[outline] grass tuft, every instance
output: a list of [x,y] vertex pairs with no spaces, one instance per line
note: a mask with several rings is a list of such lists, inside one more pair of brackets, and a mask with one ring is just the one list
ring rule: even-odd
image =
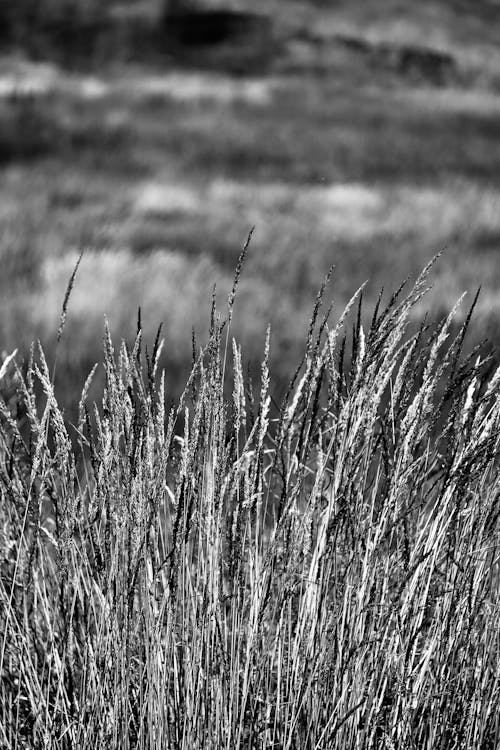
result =
[[[429,265],[404,297],[401,286],[384,309],[380,297],[367,332],[363,327],[361,287],[334,324],[329,310],[320,317],[325,288],[320,290],[304,340],[304,356],[280,407],[274,405],[270,331],[266,337],[259,388],[247,381],[241,348],[229,335],[235,289],[230,294],[225,321],[212,304],[209,341],[198,350],[193,334],[193,368],[181,400],[167,409],[167,379],[157,366],[162,344],[160,328],[150,354],[144,345],[140,313],[134,345],[115,347],[107,325],[104,338],[105,385],[101,404],[87,403],[95,368],[84,385],[75,428],[65,422],[42,349],[34,348],[23,373],[10,355],[1,367],[0,430],[0,746],[8,748],[253,748],[458,748],[497,748],[500,742],[499,529],[500,368],[493,372],[488,357],[461,354],[468,321],[452,336],[454,310],[436,327],[411,328],[412,311],[428,287]],[[62,308],[65,316],[76,267]]]

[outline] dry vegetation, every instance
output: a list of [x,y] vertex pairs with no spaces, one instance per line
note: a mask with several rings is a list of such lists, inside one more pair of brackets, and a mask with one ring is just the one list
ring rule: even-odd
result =
[[[0,58],[0,350],[19,350],[0,364],[0,747],[10,750],[134,749],[495,750],[500,746],[500,556],[500,367],[476,341],[487,333],[498,342],[500,203],[500,54],[495,33],[500,16],[494,2],[450,0],[313,3],[255,0],[253,6],[268,16],[266,36],[183,49],[157,30],[159,2],[21,1],[0,8],[0,29],[11,46]],[[385,304],[376,292],[417,271],[444,245],[448,250],[434,271],[437,293],[426,297],[428,268],[409,292],[403,287]],[[336,321],[323,286],[308,327],[311,300],[330,264],[335,263],[335,294],[341,309],[354,289],[370,278]],[[83,248],[87,254],[71,297],[71,324],[55,336],[63,288]],[[234,302],[233,272],[242,236],[256,223],[253,251]],[[223,315],[204,310],[215,280],[229,301]],[[473,312],[453,304],[459,293],[484,286]],[[165,319],[167,331],[147,346],[149,325]],[[81,386],[100,354],[103,315],[107,315],[103,360]]]
[[[274,30],[267,55],[241,60],[241,43],[194,48],[191,61],[175,57],[166,38],[147,45],[149,57],[139,45],[104,44],[107,57],[84,55],[66,66],[55,41],[30,55],[22,43],[0,58],[0,267],[0,350],[27,349],[31,340],[39,337],[50,360],[61,295],[70,269],[82,248],[89,257],[73,301],[73,333],[65,364],[67,395],[58,394],[67,410],[79,399],[75,388],[97,357],[104,313],[117,337],[133,337],[137,305],[142,305],[145,331],[164,319],[169,344],[161,364],[169,367],[172,388],[178,397],[190,367],[190,326],[206,331],[202,305],[214,281],[228,289],[243,237],[255,225],[253,252],[246,271],[235,332],[249,357],[256,361],[269,319],[274,329],[273,370],[285,382],[300,351],[295,332],[307,325],[310,301],[331,263],[336,265],[335,298],[344,305],[352,290],[369,278],[364,297],[373,305],[380,287],[391,288],[409,274],[416,274],[437,250],[447,247],[428,306],[434,316],[444,313],[463,291],[483,287],[470,338],[489,336],[498,340],[500,265],[497,261],[500,236],[500,60],[495,32],[500,23],[498,3],[439,0],[410,4],[401,0],[314,2],[283,0],[238,0],[230,5],[267,14]],[[41,4],[21,0],[3,5],[12,14],[29,3],[52,18],[70,5],[82,7],[73,22],[104,7],[95,0],[54,0]],[[154,9],[160,1],[105,3],[135,27],[155,22]],[[163,58],[151,53],[160,45]]]
[[363,325],[359,291],[336,323],[323,316],[320,293],[305,340],[303,359],[279,408],[273,403],[267,339],[258,384],[247,382],[240,346],[231,338],[233,292],[223,318],[213,308],[208,345],[194,349],[194,367],[181,400],[169,409],[168,378],[159,370],[160,336],[148,350],[139,327],[135,344],[114,349],[108,329],[104,341],[105,392],[100,405],[88,404],[88,380],[80,400],[78,424],[68,425],[56,401],[51,370],[38,346],[24,371],[7,358],[1,368],[0,489],[1,576],[0,585],[0,744],[7,748],[297,748],[400,748],[420,750],[494,750],[500,743],[499,524],[500,371],[478,352],[461,354],[469,316],[455,337],[449,335],[454,311],[438,325],[411,332],[410,319],[427,286],[427,270],[405,297],[401,289]]

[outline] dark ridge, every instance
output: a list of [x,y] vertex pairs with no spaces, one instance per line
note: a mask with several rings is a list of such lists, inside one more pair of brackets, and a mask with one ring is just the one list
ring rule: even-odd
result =
[[162,24],[164,32],[167,38],[183,47],[209,47],[234,42],[263,34],[269,33],[271,23],[269,18],[258,14],[225,9],[215,10],[181,10],[165,14]]
[[415,74],[430,82],[437,84],[444,84],[456,71],[456,65],[453,56],[446,52],[410,45],[387,45],[379,46],[379,53],[383,61],[387,63],[402,75]]
[[394,71],[399,75],[408,76],[417,76],[435,85],[443,85],[456,75],[457,71],[455,59],[450,53],[417,45],[394,44],[390,43],[374,44],[367,40],[354,36],[336,35],[335,41],[353,54],[362,55],[368,58],[370,63]]

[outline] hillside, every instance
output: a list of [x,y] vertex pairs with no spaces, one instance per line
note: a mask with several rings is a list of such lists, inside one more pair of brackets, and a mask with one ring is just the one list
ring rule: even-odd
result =
[[500,218],[500,52],[495,35],[499,10],[495,3],[427,2],[269,3],[231,3],[232,12],[263,13],[264,21],[247,34],[193,46],[158,30],[157,3],[124,3],[112,7],[112,17],[128,31],[114,43],[68,60],[50,48],[29,56],[22,46],[8,48],[0,61],[0,157],[3,173],[0,218],[2,281],[0,340],[6,351],[40,337],[51,352],[65,284],[80,250],[86,250],[70,312],[67,346],[61,354],[72,376],[59,387],[74,389],[98,357],[104,313],[116,335],[134,335],[139,304],[150,335],[162,319],[169,334],[165,357],[173,372],[171,386],[176,392],[189,368],[192,325],[202,337],[214,282],[222,295],[228,289],[240,249],[252,225],[256,229],[233,323],[251,361],[259,356],[268,320],[272,323],[272,364],[277,376],[285,381],[298,355],[297,333],[306,323],[312,298],[329,266],[335,266],[332,296],[340,307],[357,284],[370,280],[364,296],[373,301],[382,285],[388,292],[407,275],[415,274],[436,251],[446,249],[435,276],[436,293],[430,305],[436,314],[449,308],[461,293],[482,286],[473,337],[497,336]]

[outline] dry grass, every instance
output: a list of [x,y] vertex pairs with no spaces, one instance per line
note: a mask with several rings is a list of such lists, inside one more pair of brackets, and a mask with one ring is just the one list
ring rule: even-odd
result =
[[[436,327],[409,333],[410,314],[427,287],[427,270],[404,298],[401,292],[373,314],[371,325],[363,330],[359,292],[336,324],[321,316],[321,293],[305,341],[303,360],[279,409],[273,402],[267,340],[258,387],[246,381],[241,349],[230,332],[232,293],[225,319],[213,310],[207,345],[198,351],[183,398],[168,410],[168,381],[158,367],[161,345],[159,335],[151,349],[144,345],[140,323],[135,344],[114,350],[108,329],[104,341],[105,389],[101,405],[87,404],[90,378],[80,400],[78,425],[67,424],[55,398],[52,376],[41,349],[36,347],[23,373],[11,359],[2,368],[0,491],[1,576],[0,589],[0,744],[7,748],[419,748],[496,748],[499,743],[499,525],[500,369],[492,372],[486,357],[460,354],[468,319],[455,337],[449,335],[453,312]],[[352,337],[345,338],[353,316]]]
[[[235,77],[208,59],[200,59],[198,68],[186,69],[176,60],[159,62],[154,55],[135,57],[109,46],[109,59],[68,69],[55,54],[29,61],[20,48],[0,57],[0,160],[4,167],[0,196],[0,342],[9,351],[40,337],[49,360],[63,286],[75,257],[84,248],[96,273],[83,273],[73,310],[73,332],[66,370],[67,394],[59,398],[67,413],[79,395],[69,384],[80,382],[99,353],[104,302],[116,338],[132,338],[135,325],[134,303],[143,305],[145,323],[167,322],[169,387],[178,397],[190,365],[190,326],[203,330],[200,302],[215,279],[229,285],[243,235],[255,224],[254,252],[245,279],[235,331],[249,360],[259,351],[268,318],[273,326],[273,369],[285,380],[297,354],[296,331],[306,325],[311,297],[331,263],[340,270],[335,279],[335,299],[343,306],[355,288],[369,277],[365,298],[370,308],[380,287],[389,288],[420,269],[442,246],[447,248],[442,272],[436,278],[436,303],[426,302],[433,315],[446,309],[463,290],[483,289],[472,338],[487,328],[498,344],[500,266],[497,261],[500,232],[499,68],[493,40],[498,13],[489,2],[476,2],[472,11],[454,0],[434,0],[409,7],[400,0],[382,0],[373,7],[366,3],[284,3],[234,0],[243,11],[254,5],[272,16],[278,39],[268,70],[249,69]],[[440,81],[397,67],[400,45],[452,55],[457,70]],[[127,8],[152,23],[155,0]]]

